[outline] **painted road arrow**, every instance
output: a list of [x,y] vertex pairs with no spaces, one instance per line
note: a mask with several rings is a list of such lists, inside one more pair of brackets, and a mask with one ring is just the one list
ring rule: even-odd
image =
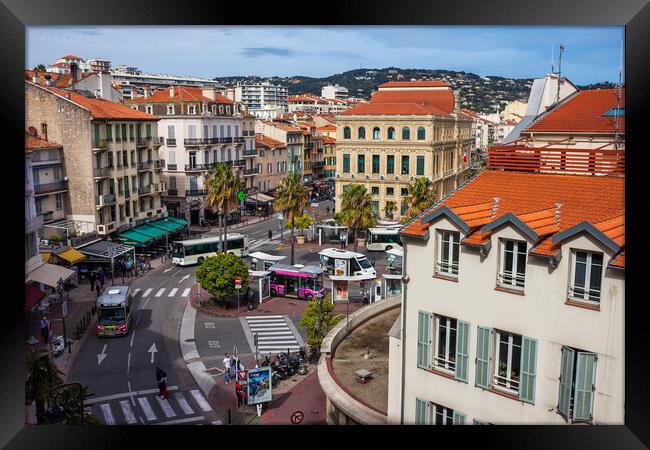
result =
[[180,279],[179,284],[185,280],[189,278],[190,275],[188,274],[186,275]]
[[167,273],[169,271],[173,269],[173,267],[171,267],[163,271],[163,273]]
[[97,355],[98,363],[97,361],[98,367],[107,355],[108,356],[106,353],[107,344],[104,344],[104,346],[101,354],[97,354]]
[[154,355],[157,350],[155,343],[154,342],[148,351],[148,353],[151,353],[151,363],[155,362],[154,361]]

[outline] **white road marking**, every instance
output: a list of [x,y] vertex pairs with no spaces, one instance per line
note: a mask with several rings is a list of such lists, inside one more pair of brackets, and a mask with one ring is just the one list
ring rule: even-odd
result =
[[282,318],[285,316],[279,315],[266,315],[262,316],[246,316],[246,319],[247,321],[252,320],[256,320],[272,318]]
[[168,297],[173,297],[176,293],[178,290],[178,288],[173,288],[168,295]]
[[[274,331],[272,332],[266,332],[265,331],[264,336],[270,336],[293,335],[291,331]],[[260,337],[261,339],[261,336]]]
[[140,310],[144,309],[144,306],[145,308],[147,304],[150,299],[150,297],[147,297],[144,303],[140,309],[142,309]]
[[161,297],[164,292],[167,289],[165,288],[161,288],[155,295],[155,297]]
[[164,270],[163,273],[167,273],[167,272],[172,270],[174,268],[173,266],[169,268]]
[[115,420],[110,407],[110,404],[106,403],[101,405],[100,405],[105,421],[106,425],[115,425]]
[[208,341],[209,347],[212,348],[220,348],[220,346],[219,341]]
[[194,411],[187,400],[181,392],[177,392],[173,394],[182,410],[186,415],[190,415],[194,414]]
[[212,411],[212,409],[208,402],[205,399],[198,390],[191,390],[190,392],[196,402],[204,412]]
[[151,422],[157,418],[147,398],[145,397],[139,397],[138,400],[143,411],[147,419],[147,421]]
[[153,290],[152,288],[148,288],[143,294],[142,297],[148,297],[152,290]]
[[127,374],[129,374],[130,370],[131,355],[130,351],[128,355],[127,368]]
[[215,328],[215,323],[213,322],[206,322],[204,323],[205,327],[206,328]]
[[182,297],[186,297],[188,296],[191,289],[192,288],[187,288],[183,291],[182,296]]
[[190,275],[188,274],[186,274],[186,275],[182,277],[178,283],[179,284],[183,282],[184,280],[188,279]]
[[[138,396],[146,395],[159,392],[159,389],[146,389],[148,390],[132,391],[126,392],[109,395],[101,397],[94,398],[92,397],[84,401],[84,404],[93,404],[101,402],[113,400],[121,398],[133,396],[133,395]],[[168,386],[168,391],[173,391],[178,390],[178,385]]]
[[109,355],[106,353],[107,344],[104,344],[101,354],[97,354],[98,363],[97,361],[98,367],[104,359]]
[[177,415],[176,414],[171,406],[167,400],[160,397],[156,396],[156,400],[157,400],[164,413],[167,418],[175,417]]
[[132,401],[133,406],[135,406],[135,402],[134,398],[132,394],[132,389],[130,383],[130,381],[127,382],[130,395],[131,403]]
[[140,291],[142,290],[140,288],[136,288],[137,289],[134,289],[133,294],[134,298],[138,293]]
[[139,418],[140,422],[144,425],[145,424],[144,420],[140,415]]
[[202,420],[206,420],[204,416],[196,416],[198,417],[193,417],[174,420],[165,422],[160,422],[153,425],[172,425],[184,423],[195,422]]
[[156,342],[154,342],[148,351],[148,353],[151,353],[151,363],[155,362],[154,361],[154,356],[157,351],[157,349],[155,343]]
[[[132,348],[133,344],[135,333],[136,330],[134,329],[132,333],[132,336],[130,342],[130,348],[131,346]],[[139,319],[139,314],[138,317]]]
[[127,400],[123,400],[119,402],[121,406],[124,416],[127,422],[127,424],[132,424],[137,423],[136,419],[129,403]]
[[250,327],[250,330],[253,332],[275,331],[280,331],[288,329],[286,326],[284,327]]

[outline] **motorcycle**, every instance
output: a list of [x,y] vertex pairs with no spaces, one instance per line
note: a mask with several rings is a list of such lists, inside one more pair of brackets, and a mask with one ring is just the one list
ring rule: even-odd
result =
[[56,336],[52,338],[52,351],[54,356],[57,357],[64,353],[65,348],[65,344],[63,336]]
[[279,356],[282,362],[288,365],[293,373],[297,373],[300,375],[306,375],[308,371],[306,366],[299,360],[298,356],[293,355],[286,353],[281,353]]
[[314,364],[318,363],[320,356],[318,347],[311,347],[308,355],[303,347],[298,351],[298,358],[302,364]]

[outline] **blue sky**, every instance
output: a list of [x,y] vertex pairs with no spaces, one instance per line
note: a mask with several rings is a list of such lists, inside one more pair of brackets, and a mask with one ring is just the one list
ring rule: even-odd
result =
[[113,65],[124,64],[137,67],[145,72],[200,76],[209,78],[235,75],[282,76],[300,75],[322,77],[358,68],[382,68],[392,66],[404,68],[442,69],[518,78],[537,78],[550,71],[552,51],[554,47],[556,70],[559,43],[565,44],[561,71],[576,84],[618,80],[621,44],[624,33],[624,27],[530,27],[392,26],[318,26],[304,27],[212,26],[142,27],[111,26],[105,27],[28,27],[27,32],[27,69],[40,63],[49,64],[70,53],[85,58],[109,58]]

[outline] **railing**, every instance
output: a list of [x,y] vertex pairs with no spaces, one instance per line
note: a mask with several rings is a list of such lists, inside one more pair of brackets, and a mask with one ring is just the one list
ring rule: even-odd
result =
[[49,158],[49,154],[45,153],[43,156],[42,152],[36,152],[32,157],[32,162],[33,164],[43,162],[61,162],[62,158],[60,154],[58,154],[58,156],[54,158]]
[[132,186],[131,189],[133,193],[137,193],[138,191],[138,187],[136,186]]
[[521,274],[514,274],[508,270],[503,272],[499,272],[497,276],[497,282],[498,286],[509,289],[522,290],[524,289],[525,275]]
[[153,137],[152,140],[153,145],[156,146],[160,146],[164,144],[164,138],[162,137]]
[[163,169],[165,166],[165,160],[160,159],[155,161],[154,162],[154,169],[159,170],[159,169]]
[[167,170],[174,171],[178,170],[177,169],[177,164],[167,164]]
[[596,289],[583,286],[578,286],[570,285],[568,289],[568,294],[569,298],[579,300],[585,300],[595,302],[599,302],[600,300],[601,293],[600,289]]
[[150,137],[137,137],[136,140],[136,145],[139,146],[148,146],[152,140],[152,138]]
[[44,193],[57,191],[62,190],[68,190],[68,181],[63,180],[59,180],[54,182],[41,184],[34,184],[34,194],[40,194]]
[[138,188],[139,192],[139,195],[146,195],[151,193],[152,191],[152,184],[148,184],[150,185],[139,186]]
[[[116,166],[117,170],[122,170],[123,168],[123,164],[120,162],[118,162]],[[128,168],[128,165],[127,166]]]
[[203,144],[203,140],[199,138],[185,138],[184,141],[184,145],[188,146],[189,145],[199,145]]
[[243,175],[246,176],[251,176],[259,173],[259,169],[256,167],[254,168],[247,168],[243,169]]
[[169,196],[177,196],[178,194],[178,190],[176,189],[168,189],[167,191]]
[[54,211],[48,211],[46,212],[44,212],[37,215],[41,217],[42,217],[42,221],[45,222],[53,220]]
[[259,150],[257,149],[249,149],[247,150],[243,150],[242,153],[242,157],[253,157],[258,155],[259,154]]
[[317,168],[322,167],[326,164],[325,163],[324,161],[316,161],[312,162],[312,167]]
[[208,192],[204,189],[196,189],[194,190],[186,190],[185,193],[186,196],[199,196],[206,195],[206,192]]
[[234,160],[233,163],[233,167],[241,167],[245,166],[245,160]]
[[100,178],[103,177],[108,177],[110,168],[108,167],[101,167],[99,168],[93,168],[93,171],[94,177]]
[[166,142],[167,144],[167,146],[176,146],[176,138],[167,138]]
[[440,261],[435,262],[435,268],[436,274],[445,276],[458,277],[458,262]]
[[116,198],[115,194],[107,194],[105,195],[101,195],[96,197],[95,200],[97,206],[101,207],[106,206],[112,204],[116,202]]
[[204,171],[212,169],[210,164],[201,164],[187,165],[186,163],[185,167],[185,171],[187,172],[196,171]]
[[139,162],[137,165],[138,171],[142,171],[150,169],[152,167],[153,161],[149,161],[145,162]]
[[219,143],[231,143],[233,142],[232,137],[223,137],[221,138],[217,138],[219,139]]
[[488,152],[488,162],[487,169],[493,169],[553,173],[567,173],[591,175],[608,175],[625,176],[625,150],[604,150],[572,148],[571,149],[546,147],[542,148],[536,148],[520,146],[502,146],[492,146]]
[[237,137],[233,138],[233,139],[235,143],[242,143],[244,142],[244,138],[242,137]]
[[123,197],[127,199],[130,198],[130,192],[129,190],[125,190],[124,193]]

